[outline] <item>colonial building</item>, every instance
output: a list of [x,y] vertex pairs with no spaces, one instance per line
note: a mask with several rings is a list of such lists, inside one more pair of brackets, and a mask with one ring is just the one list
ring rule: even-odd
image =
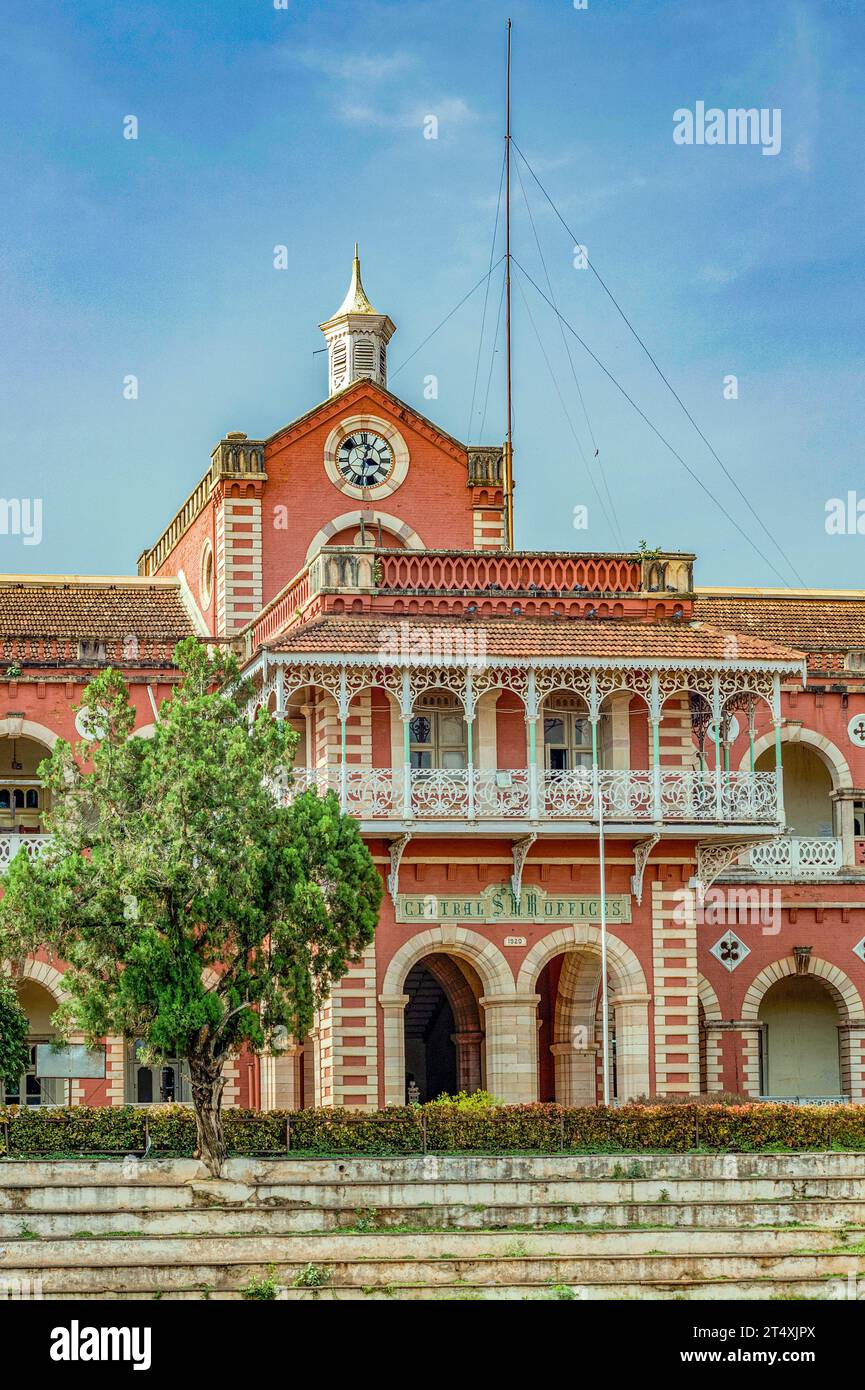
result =
[[[698,588],[692,555],[677,553],[586,554],[507,551],[500,448],[461,444],[387,389],[387,349],[396,326],[366,298],[356,255],[346,300],[322,326],[328,350],[328,399],[266,439],[231,432],[215,446],[209,468],[130,578],[8,577],[0,581],[0,860],[42,850],[44,799],[35,768],[57,737],[75,738],[73,707],[94,670],[110,662],[127,673],[144,737],[174,680],[173,645],[190,632],[236,643],[262,703],[299,732],[297,767],[285,797],[309,786],[333,790],[360,825],[387,887],[374,945],[336,988],[309,1036],[282,1057],[236,1059],[228,1100],[257,1106],[379,1106],[482,1086],[504,1100],[591,1104],[602,1095],[601,912],[606,919],[611,1087],[615,1098],[728,1091],[753,1096],[865,1098],[865,593]],[[183,1059],[145,1067],[131,1041],[107,1039],[108,1080],[71,1083],[70,1099],[114,1104],[184,1097]],[[35,1042],[50,1035],[50,1015],[63,988],[62,966],[37,958],[24,964],[21,991]],[[31,1072],[6,1097],[41,1103],[67,1098]]]

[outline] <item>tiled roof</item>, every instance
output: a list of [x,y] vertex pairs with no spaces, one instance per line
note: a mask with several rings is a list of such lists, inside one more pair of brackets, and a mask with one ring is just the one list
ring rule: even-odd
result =
[[503,618],[479,621],[462,618],[377,618],[326,616],[298,628],[276,642],[272,649],[281,652],[351,654],[437,654],[451,638],[453,649],[502,658],[573,656],[632,662],[642,658],[694,660],[784,661],[791,670],[802,664],[801,653],[751,635],[738,637],[732,647],[729,634],[702,623],[654,623],[622,620],[548,619]]
[[757,634],[772,641],[790,645],[807,654],[809,668],[814,671],[841,672],[847,668],[846,654],[854,649],[865,650],[865,592],[845,591],[836,593],[817,591],[813,593],[774,591],[729,591],[698,590],[694,605],[694,616],[716,627],[743,634]]
[[131,636],[139,639],[176,639],[193,634],[194,629],[176,581],[142,581],[124,578],[105,578],[0,576],[0,638],[43,638],[66,637],[105,641],[122,641]]

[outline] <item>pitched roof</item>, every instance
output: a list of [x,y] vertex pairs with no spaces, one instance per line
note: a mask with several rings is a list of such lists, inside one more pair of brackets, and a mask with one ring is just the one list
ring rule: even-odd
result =
[[614,619],[609,620],[504,618],[477,620],[444,616],[440,618],[379,618],[326,616],[299,627],[273,644],[271,650],[285,653],[383,656],[391,653],[415,659],[427,652],[434,655],[445,650],[450,640],[454,652],[468,651],[494,658],[586,657],[632,664],[642,659],[696,661],[781,662],[791,671],[801,666],[803,657],[795,650],[752,636],[737,636],[734,652],[730,648],[730,634],[702,623],[655,623]]
[[719,589],[698,589],[694,604],[694,617],[720,628],[743,634],[757,634],[770,640],[790,645],[807,654],[809,668],[814,671],[841,672],[848,668],[847,655],[853,649],[865,650],[865,591],[804,591]]
[[141,639],[179,639],[195,632],[191,617],[184,604],[178,580],[142,580],[124,577],[37,576],[0,576],[0,638],[76,638],[97,641],[122,641],[131,636]]

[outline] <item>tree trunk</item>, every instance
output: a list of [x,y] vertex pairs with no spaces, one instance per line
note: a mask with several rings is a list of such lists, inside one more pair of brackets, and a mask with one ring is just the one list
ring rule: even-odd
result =
[[189,1068],[197,1136],[197,1156],[203,1161],[213,1177],[219,1177],[226,1157],[226,1150],[222,1120],[222,1098],[225,1083],[222,1062],[209,1058],[191,1056],[187,1058]]

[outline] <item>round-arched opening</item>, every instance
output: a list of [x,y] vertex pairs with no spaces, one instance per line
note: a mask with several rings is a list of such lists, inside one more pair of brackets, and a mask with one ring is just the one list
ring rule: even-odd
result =
[[406,1100],[424,1102],[462,1091],[471,1093],[483,1087],[485,1068],[483,1049],[484,1038],[478,1001],[481,991],[480,981],[467,963],[442,953],[435,953],[423,958],[410,969],[405,979],[404,992],[408,997],[404,1017],[405,1068]]
[[[834,832],[832,792],[833,782],[829,768],[817,752],[806,743],[782,742],[782,761],[785,809],[787,820],[793,834],[806,837],[831,837]],[[756,771],[772,771],[775,765],[774,749],[765,751],[756,758]]]
[[823,980],[813,975],[789,975],[779,980],[767,990],[760,1004],[758,1017],[762,1025],[761,1054],[761,1093],[773,1097],[836,1097],[842,1091],[839,1034],[840,1015],[835,997]]
[[38,766],[51,752],[44,744],[32,738],[10,735],[0,739],[0,832],[40,833],[46,808],[47,796],[38,776]]
[[[572,951],[555,956],[541,969],[536,988],[540,998],[538,1006],[538,1100],[574,1106],[595,1105],[603,1100],[603,1043],[600,957],[593,951]],[[611,1007],[609,1012],[608,1049],[611,1100],[618,1097],[615,1010]]]
[[8,1105],[36,1106],[63,1103],[63,1081],[56,1079],[40,1078],[37,1074],[37,1044],[50,1042],[57,1033],[50,1020],[57,1007],[57,1001],[51,992],[36,981],[26,978],[16,982],[18,1000],[28,1017],[28,1033],[29,1061],[26,1070],[17,1077],[6,1080],[5,1087],[0,1077],[0,1101]]

